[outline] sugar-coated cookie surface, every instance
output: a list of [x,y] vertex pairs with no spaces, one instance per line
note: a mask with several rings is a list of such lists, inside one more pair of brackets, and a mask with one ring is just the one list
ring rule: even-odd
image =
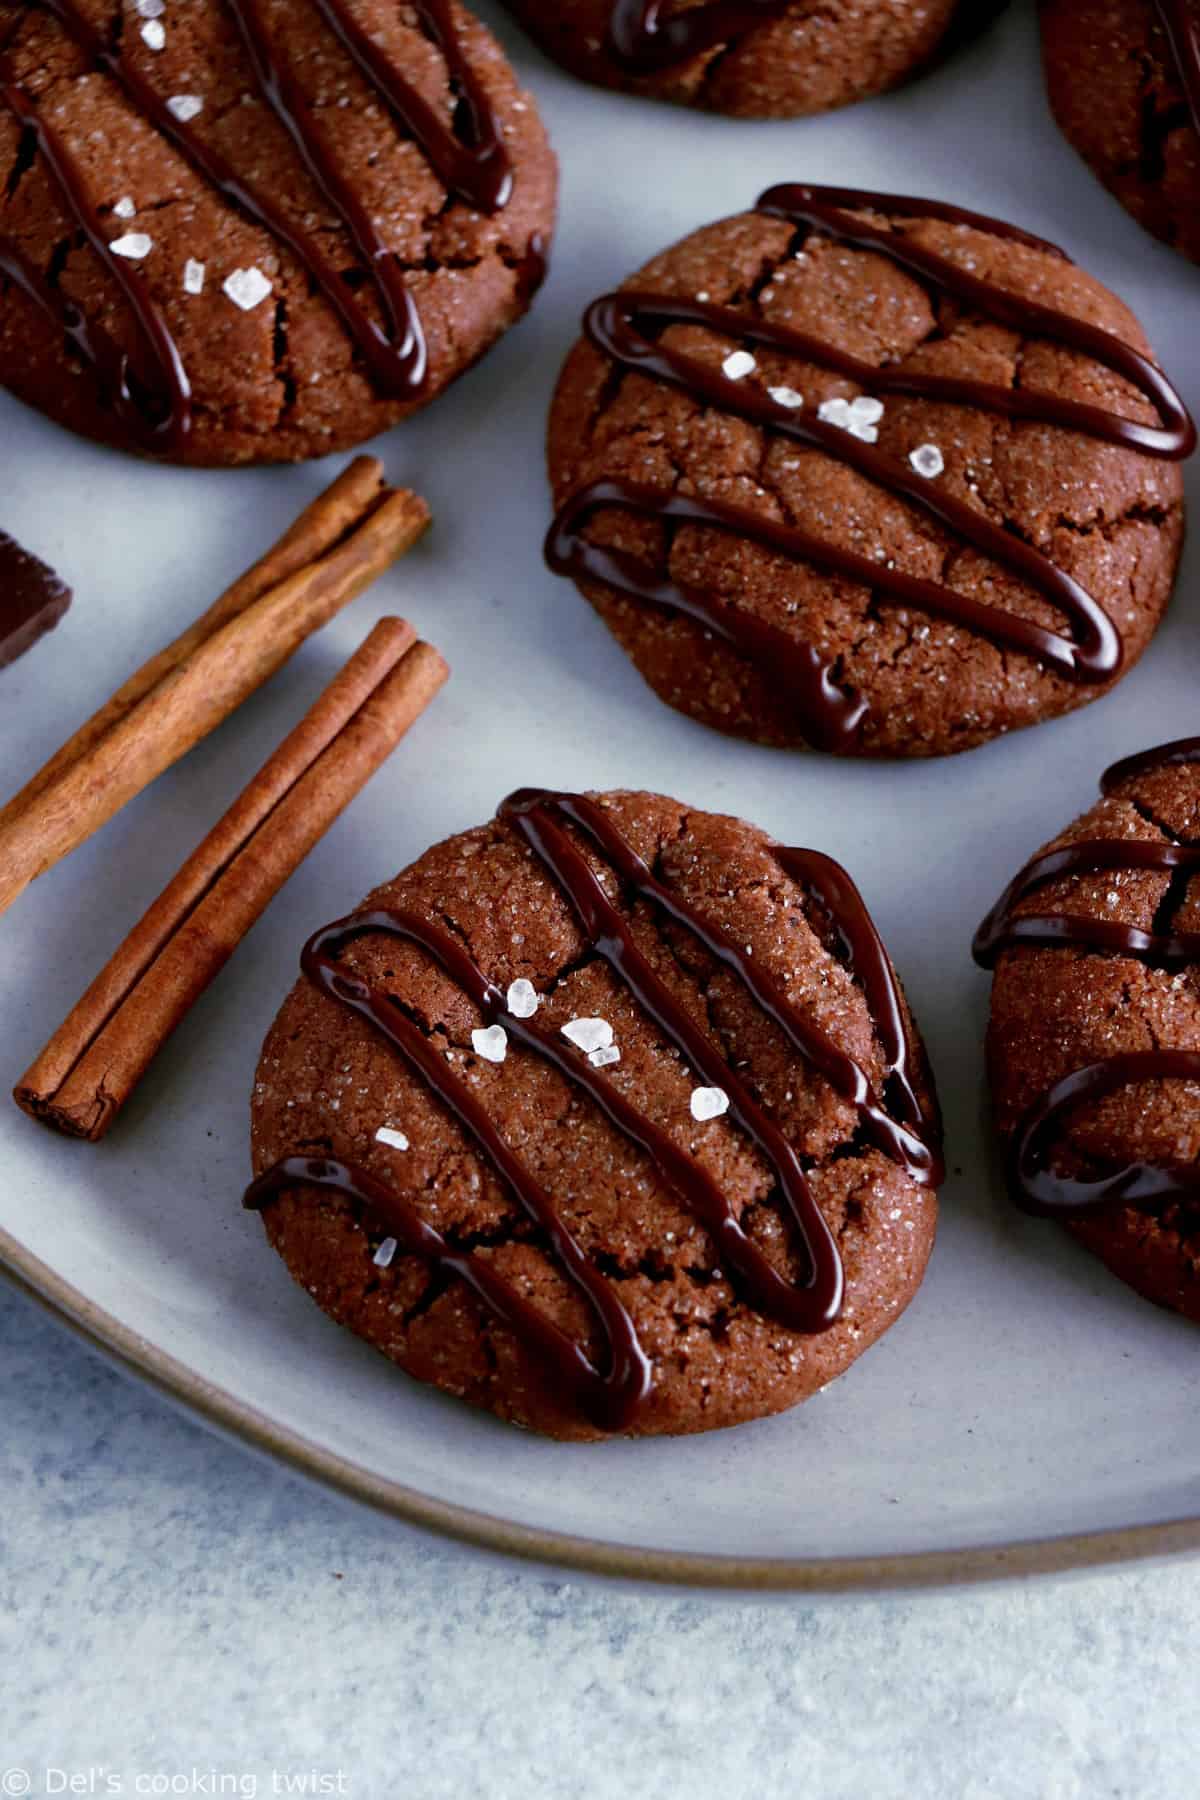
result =
[[1127,209],[1148,230],[1193,260],[1200,261],[1200,15],[1190,0],[1040,0],[1046,84],[1051,105],[1065,136]]
[[492,37],[457,0],[397,6],[382,0],[197,0],[167,9],[157,0],[124,0],[117,18],[101,0],[49,0],[37,6],[0,0],[5,83],[0,111],[0,161],[6,183],[0,226],[0,383],[72,430],[167,460],[207,464],[294,460],[340,450],[376,434],[435,397],[525,311],[541,277],[555,214],[556,166],[539,119]]
[[1010,1186],[1019,1205],[1058,1218],[1114,1272],[1147,1298],[1200,1321],[1200,1216],[1196,1170],[1200,1135],[1200,740],[1186,740],[1116,765],[1104,779],[1102,799],[1033,858],[980,930],[976,957],[995,968],[988,1039],[988,1063],[997,1124],[1008,1144]]
[[709,726],[767,743],[887,756],[943,755],[1070,710],[1101,694],[1141,656],[1168,601],[1184,531],[1180,458],[1192,450],[1195,432],[1180,401],[1151,362],[1143,331],[1121,301],[1054,247],[1002,223],[929,202],[794,183],[767,190],[755,210],[696,230],[589,309],[584,337],[567,358],[550,413],[547,457],[558,519],[549,547],[552,565],[575,578],[659,697]]
[[744,117],[795,116],[823,112],[892,88],[917,72],[944,46],[948,32],[975,29],[999,10],[1002,0],[931,0],[918,7],[901,0],[835,0],[818,8],[785,0],[703,0],[689,7],[646,0],[508,0],[508,5],[546,52],[582,79],[648,96]]
[[[886,956],[847,877],[825,858],[784,851],[755,827],[653,795],[514,796],[494,822],[445,841],[368,897],[363,910],[391,916],[345,942],[323,937],[328,963],[293,988],[265,1042],[251,1102],[255,1175],[291,1157],[355,1168],[359,1190],[286,1176],[259,1198],[269,1239],[317,1303],[416,1377],[519,1424],[563,1438],[702,1431],[777,1412],[824,1387],[894,1322],[916,1291],[934,1240],[938,1159],[936,1111],[923,1054]],[[556,1350],[536,1341],[540,1322],[564,1335]],[[580,1267],[570,1280],[562,1232],[576,1245]],[[468,990],[477,975],[495,998],[482,1007]]]

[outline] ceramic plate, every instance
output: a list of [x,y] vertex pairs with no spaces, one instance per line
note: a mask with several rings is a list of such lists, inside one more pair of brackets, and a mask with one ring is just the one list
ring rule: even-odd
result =
[[[1099,706],[952,761],[880,768],[772,752],[709,735],[656,702],[574,589],[543,572],[542,425],[555,376],[585,302],[694,225],[746,206],[770,182],[799,178],[925,193],[1010,218],[1061,243],[1131,302],[1194,409],[1200,408],[1200,272],[1141,235],[1059,139],[1043,104],[1034,20],[1020,7],[973,52],[906,92],[813,121],[745,125],[636,103],[579,86],[543,62],[495,7],[485,6],[541,100],[563,165],[562,220],[551,279],[531,318],[431,412],[378,445],[391,476],[427,494],[437,523],[428,541],[327,630],[233,720],[22,899],[0,925],[0,1038],[6,1082],[18,1076],[126,929],[380,613],[400,610],[449,655],[454,680],[386,768],[305,864],[177,1035],[108,1142],[96,1148],[55,1139],[8,1106],[0,1117],[0,1248],[13,1272],[94,1339],[225,1426],[397,1514],[499,1547],[613,1572],[711,1582],[830,1586],[992,1574],[1200,1544],[1199,1386],[1196,1329],[1139,1301],[1051,1227],[1018,1218],[1001,1195],[981,1084],[987,983],[967,954],[972,928],[1024,857],[1093,798],[1098,771],[1118,754],[1197,729],[1200,649],[1188,563],[1169,620],[1139,668]],[[248,1170],[247,1099],[258,1049],[308,933],[439,838],[486,818],[509,788],[549,780],[570,787],[650,786],[833,853],[860,882],[907,984],[937,1071],[950,1129],[939,1244],[919,1299],[886,1339],[829,1390],[789,1416],[695,1439],[563,1448],[513,1431],[416,1386],[322,1316],[291,1281],[238,1200]],[[148,651],[193,617],[332,476],[329,466],[214,474],[155,469],[76,442],[2,398],[5,480],[1,521],[72,580],[78,598],[57,634],[0,677],[4,789],[15,788]]]

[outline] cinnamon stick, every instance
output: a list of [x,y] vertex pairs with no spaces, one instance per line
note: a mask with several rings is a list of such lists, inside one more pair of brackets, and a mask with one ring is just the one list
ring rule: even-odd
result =
[[302,642],[373,581],[415,542],[429,523],[426,503],[409,491],[381,489],[379,464],[362,457],[299,519],[278,545],[183,635],[139,670],[0,813],[0,912],[4,911],[30,882],[87,839],[117,811],[216,726],[286,662]]
[[65,743],[0,811],[0,829],[42,791],[56,775],[89,751],[109,729],[198,648],[203,641],[273,587],[324,555],[384,496],[383,466],[377,458],[360,456],[304,510],[272,548],[213,603],[211,607],[169,645],[142,664],[120,689]]
[[95,1140],[103,1137],[156,1054],[295,868],[396,745],[449,673],[436,649],[415,640],[411,627],[399,619],[384,619],[176,875],[117,951],[13,1091],[17,1103],[32,1116],[69,1135]]

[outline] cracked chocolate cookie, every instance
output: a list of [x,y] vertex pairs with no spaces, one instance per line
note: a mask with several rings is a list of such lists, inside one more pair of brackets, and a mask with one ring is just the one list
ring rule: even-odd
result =
[[185,8],[154,0],[0,0],[0,384],[74,431],[167,460],[216,465],[301,459],[343,449],[382,431],[435,397],[525,311],[541,277],[554,214],[557,169],[537,114],[487,30],[453,0],[192,0]]
[[995,970],[988,1040],[988,1062],[997,1123],[1008,1145],[1008,1181],[1018,1206],[1060,1221],[1115,1273],[1148,1299],[1200,1321],[1200,738],[1175,742],[1117,764],[1103,777],[1102,799],[1022,869],[978,932],[976,959]]
[[1068,711],[1105,692],[1143,653],[1169,599],[1184,531],[1180,460],[1193,450],[1196,430],[1126,307],[1057,248],[1012,226],[937,202],[792,183],[767,190],[753,211],[698,230],[587,309],[584,336],[568,357],[551,406],[547,457],[557,514],[546,545],[551,568],[576,580],[659,697],[703,723],[760,742],[874,756],[944,755]]
[[1001,11],[1008,0],[934,0],[917,7],[904,0],[835,0],[816,8],[807,0],[706,0],[687,6],[656,0],[507,0],[509,8],[548,54],[579,77],[604,86],[742,117],[788,117],[820,113],[899,86],[955,43],[977,33]]
[[781,847],[750,825],[649,794],[571,795],[529,790],[510,796],[491,823],[443,842],[304,947],[303,972],[265,1041],[251,1103],[254,1183],[246,1195],[292,1273],[324,1309],[416,1377],[515,1423],[562,1438],[695,1432],[775,1413],[806,1398],[839,1374],[897,1318],[917,1289],[933,1243],[940,1162],[936,1104],[922,1049],[888,957],[848,875],[824,855]]
[[1144,227],[1194,261],[1200,261],[1200,15],[1190,0],[1041,0],[1041,18],[1045,76],[1050,104],[1063,133],[1101,180]]

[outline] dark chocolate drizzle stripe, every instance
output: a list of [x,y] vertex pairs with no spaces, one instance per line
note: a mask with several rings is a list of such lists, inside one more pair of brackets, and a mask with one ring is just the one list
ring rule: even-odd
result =
[[[271,42],[256,0],[226,0],[238,26],[263,96],[288,132],[306,168],[351,237],[382,308],[383,328],[358,304],[350,287],[313,237],[292,223],[276,204],[244,182],[227,158],[176,117],[153,87],[91,23],[71,0],[36,0],[64,29],[94,66],[112,78],[141,113],[227,201],[287,247],[334,310],[380,392],[405,397],[419,394],[427,376],[427,354],[420,318],[398,263],[340,170],[323,127]],[[446,0],[410,0],[426,33],[441,50],[460,96],[455,128],[449,131],[419,94],[390,66],[339,0],[314,0],[332,30],[444,183],[483,211],[499,210],[511,196],[512,174],[497,120],[462,56]],[[22,113],[6,91],[7,104],[32,128],[74,215],[121,284],[167,392],[138,407],[147,417],[132,426],[139,438],[161,434],[175,442],[187,436],[191,420],[186,380],[176,347],[148,296],[108,250],[99,216],[90,202],[69,154],[26,103]],[[57,320],[106,386],[124,393],[94,328],[89,335],[74,307],[57,307]],[[49,304],[45,281],[34,280],[8,240],[0,240],[4,269],[45,312]],[[123,424],[130,422],[131,394],[120,409]]]
[[[1135,839],[1088,839],[1035,856],[1015,878],[979,928],[972,949],[977,962],[990,969],[1002,952],[1018,947],[1037,948],[1071,947],[1134,958],[1158,969],[1180,968],[1200,961],[1200,933],[1177,933],[1164,929],[1200,865],[1200,846]],[[1140,1052],[1124,1052],[1085,1067],[1059,1081],[1027,1110],[1014,1132],[1008,1151],[1008,1180],[1014,1200],[1023,1210],[1043,1216],[1088,1213],[1113,1205],[1152,1205],[1200,1191],[1200,1169],[1195,1165],[1132,1165],[1091,1181],[1055,1173],[1049,1163],[1066,1116],[1080,1106],[1138,1082],[1172,1079],[1200,1080],[1200,1052],[1163,1048]],[[1042,887],[1065,878],[1111,872],[1169,873],[1172,878],[1150,931],[1105,919],[1075,914],[1019,914],[1018,907]],[[1127,781],[1154,769],[1200,762],[1200,737],[1170,743],[1115,763],[1103,776],[1100,789],[1107,796]]]
[[1193,736],[1169,742],[1155,748],[1123,758],[1109,768],[1101,779],[1101,790],[1106,795],[1128,780],[1161,768],[1184,766],[1200,762],[1200,737]]
[[1070,263],[1062,249],[1004,222],[945,203],[923,203],[911,197],[883,196],[852,189],[782,184],[764,191],[755,209],[860,249],[880,254],[945,293],[1026,336],[1046,337],[1094,360],[1126,380],[1156,408],[1163,422],[1158,429],[1109,411],[1049,394],[1029,393],[975,381],[898,385],[895,391],[931,395],[1087,433],[1158,459],[1183,460],[1196,446],[1196,429],[1185,405],[1171,383],[1149,358],[1110,332],[980,278],[949,259],[894,232],[882,231],[844,209],[860,205],[890,218],[933,218],[1054,253]]
[[1187,0],[1152,0],[1165,31],[1190,112],[1193,126],[1200,133],[1200,24]]
[[400,267],[378,233],[369,210],[361,204],[340,171],[322,129],[289,69],[275,55],[255,0],[225,0],[237,22],[259,86],[273,112],[288,133],[308,171],[348,231],[370,276],[385,316],[384,332],[355,301],[351,290],[311,237],[291,224],[275,206],[247,188],[223,158],[210,152],[186,126],[180,127],[161,102],[155,101],[179,134],[179,147],[230,199],[289,246],[320,287],[362,353],[375,383],[385,392],[408,394],[420,391],[427,373],[427,350],[418,313]]
[[594,514],[607,506],[662,520],[680,519],[716,527],[791,558],[829,569],[1031,656],[1078,683],[1106,683],[1122,666],[1121,638],[1105,611],[1082,586],[1038,551],[908,466],[831,423],[805,415],[650,335],[672,325],[697,324],[745,343],[762,345],[834,370],[876,394],[899,393],[979,408],[1080,432],[1155,457],[1179,460],[1195,448],[1195,427],[1171,384],[1148,359],[1107,332],[995,287],[898,233],[878,230],[843,209],[859,205],[897,218],[942,218],[1062,256],[1057,247],[995,220],[950,205],[847,189],[792,185],[768,189],[757,208],[853,246],[879,253],[936,287],[1027,335],[1043,335],[1096,359],[1137,387],[1160,411],[1162,426],[1146,425],[1093,405],[984,382],[873,367],[808,334],[760,321],[712,303],[629,289],[602,297],[585,312],[584,329],[592,343],[620,366],[666,384],[759,427],[830,455],[914,506],[1041,593],[1075,628],[1072,638],[983,604],[946,585],[910,575],[729,503],[671,493],[615,478],[588,483],[567,496],[547,535],[546,558],[553,570],[579,580],[598,580],[632,597],[697,617],[787,691],[812,742],[820,748],[850,750],[862,731],[866,705],[841,689],[813,647],[795,643],[784,628],[756,619],[719,597],[658,579],[636,558],[589,544],[582,533]]
[[[937,1137],[936,1123],[926,1119],[915,1089],[911,1048],[892,967],[861,897],[847,873],[834,860],[814,851],[779,847],[772,851],[777,864],[815,898],[827,922],[838,935],[846,960],[861,981],[896,1092],[900,1124],[882,1108],[863,1070],[793,1006],[775,978],[754,962],[736,940],[658,878],[617,829],[604,808],[586,796],[520,790],[503,803],[499,815],[520,832],[565,893],[589,939],[683,1051],[700,1067],[699,1050],[712,1057],[712,1049],[701,1035],[685,1045],[674,1033],[690,1023],[644,962],[622,918],[557,820],[581,829],[630,891],[649,901],[690,932],[717,959],[737,976],[757,1004],[786,1034],[797,1051],[857,1110],[871,1142],[916,1179],[936,1183],[942,1173],[923,1133]],[[733,1095],[727,1066],[719,1056],[712,1082]],[[677,1020],[674,1028],[658,1017],[661,1009]]]
[[1079,1069],[1059,1082],[1022,1118],[1009,1148],[1009,1175],[1017,1204],[1032,1215],[1058,1218],[1097,1212],[1116,1205],[1151,1209],[1173,1200],[1195,1197],[1200,1188],[1200,1170],[1195,1163],[1150,1164],[1134,1163],[1091,1181],[1066,1177],[1053,1171],[1050,1165],[1055,1143],[1067,1114],[1088,1102],[1101,1100],[1126,1085],[1172,1079],[1200,1082],[1200,1052],[1164,1049],[1123,1053]]
[[1180,967],[1200,958],[1200,934],[1172,934],[1144,931],[1117,921],[1065,914],[1019,915],[1015,909],[1037,889],[1064,878],[1100,873],[1131,872],[1170,873],[1200,871],[1200,848],[1138,839],[1097,839],[1079,841],[1036,857],[1019,873],[977,932],[972,950],[980,966],[991,968],[1000,952],[1018,945],[1048,948],[1074,946],[1134,957],[1160,967]]
[[190,385],[175,342],[154,300],[128,262],[113,253],[71,157],[61,139],[18,84],[8,79],[8,66],[0,60],[0,99],[34,140],[63,203],[124,294],[134,316],[151,368],[140,373],[98,320],[88,320],[82,309],[53,286],[12,238],[0,234],[0,271],[20,288],[96,374],[103,399],[134,438],[148,447],[174,442],[188,433],[191,418]]
[[[588,1302],[606,1340],[607,1356],[603,1373],[577,1348],[560,1371],[566,1386],[606,1430],[626,1426],[649,1394],[649,1369],[626,1309],[559,1220],[550,1198],[501,1138],[474,1096],[398,1003],[341,968],[336,954],[356,936],[382,931],[422,947],[475,1004],[489,1024],[500,1022],[511,1040],[547,1061],[591,1098],[615,1127],[645,1152],[665,1182],[708,1227],[722,1268],[760,1311],[799,1332],[822,1331],[839,1317],[844,1286],[840,1257],[795,1152],[730,1065],[647,964],[625,922],[563,826],[573,824],[597,847],[623,884],[692,932],[742,983],[802,1054],[857,1108],[867,1137],[923,1185],[940,1179],[939,1122],[924,1115],[913,1084],[912,1054],[899,995],[882,945],[849,877],[828,859],[803,851],[778,852],[781,865],[812,892],[864,987],[888,1065],[900,1123],[884,1113],[864,1072],[795,1009],[779,987],[723,930],[709,923],[654,875],[594,801],[530,790],[509,797],[499,815],[522,836],[564,894],[590,942],[661,1030],[705,1080],[727,1092],[731,1115],[774,1168],[785,1205],[805,1247],[810,1273],[799,1287],[783,1279],[746,1235],[724,1195],[704,1169],[558,1033],[508,1013],[505,996],[450,933],[419,915],[394,910],[356,915],[318,932],[305,948],[301,965],[316,985],[375,1024],[471,1134],[530,1218],[547,1231],[567,1277]],[[247,1204],[258,1204],[297,1182],[297,1159],[287,1159],[253,1184]],[[418,1222],[394,1196],[384,1223],[403,1222],[405,1244],[414,1243]],[[348,1187],[340,1173],[328,1183],[361,1198],[356,1170]],[[514,1318],[511,1290],[504,1317]],[[535,1351],[546,1348],[526,1332]]]
[[[360,1203],[381,1228],[395,1236],[404,1254],[421,1257],[441,1274],[458,1276],[543,1363],[566,1400],[602,1430],[617,1431],[631,1424],[651,1392],[651,1372],[631,1317],[610,1283],[594,1270],[576,1240],[560,1223],[549,1196],[517,1162],[482,1114],[479,1121],[462,1119],[531,1215],[548,1233],[570,1284],[581,1293],[598,1321],[608,1353],[608,1366],[602,1369],[592,1362],[583,1347],[532,1305],[487,1260],[469,1252],[458,1252],[401,1197],[359,1166],[325,1159],[285,1158],[268,1170],[245,1191],[244,1206],[260,1210],[288,1188],[314,1186],[339,1192]],[[469,1090],[451,1095],[442,1069],[439,1096],[452,1111]],[[505,1172],[508,1158],[515,1164],[512,1180]],[[483,1139],[477,1125],[496,1139]],[[535,1199],[540,1213],[531,1212],[530,1203]]]
[[513,192],[513,170],[497,116],[461,49],[446,0],[424,0],[416,7],[424,30],[443,55],[452,87],[459,97],[453,127],[448,127],[418,91],[383,54],[342,0],[313,0],[326,23],[409,135],[419,144],[441,184],[481,211],[492,213],[505,208]]

